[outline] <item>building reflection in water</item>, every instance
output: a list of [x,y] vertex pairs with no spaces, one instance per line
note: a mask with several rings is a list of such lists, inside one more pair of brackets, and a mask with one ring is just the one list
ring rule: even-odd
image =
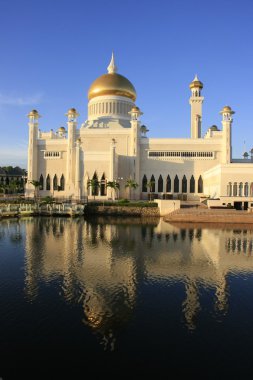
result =
[[196,329],[201,311],[201,293],[209,291],[213,300],[211,313],[217,316],[225,316],[229,306],[229,298],[228,275],[243,272],[253,272],[253,230],[233,230],[228,228],[216,229],[204,226],[180,226],[168,224],[160,219],[145,221],[141,224],[140,219],[107,219],[99,218],[93,221],[87,221],[79,219],[49,218],[23,220],[26,225],[26,269],[25,274],[26,293],[29,300],[34,301],[38,295],[41,282],[61,281],[61,294],[67,302],[81,304],[84,312],[83,322],[97,333],[105,349],[113,350],[118,332],[132,319],[137,302],[137,296],[141,294],[139,288],[143,282],[151,284],[165,281],[168,287],[181,282],[184,286],[184,298],[182,304],[182,316],[185,326],[190,330]]

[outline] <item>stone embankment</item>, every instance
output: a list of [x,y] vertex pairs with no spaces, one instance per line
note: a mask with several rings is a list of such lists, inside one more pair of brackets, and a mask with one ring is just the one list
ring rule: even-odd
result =
[[164,217],[165,222],[171,222],[200,223],[215,223],[248,224],[253,224],[253,212],[234,210],[236,209],[214,209],[196,208],[189,207],[191,208],[182,208],[171,213]]
[[160,211],[158,207],[141,207],[119,206],[104,206],[100,205],[102,206],[90,206],[92,207],[87,206],[85,210],[85,214],[90,215],[95,215],[116,216],[128,216],[149,217],[160,216]]

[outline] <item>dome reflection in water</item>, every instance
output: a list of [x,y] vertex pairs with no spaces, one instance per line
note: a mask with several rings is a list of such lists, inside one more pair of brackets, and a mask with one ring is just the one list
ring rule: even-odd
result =
[[[66,348],[71,341],[82,352],[119,352],[130,357],[137,351],[159,363],[160,352],[166,352],[177,357],[168,343],[182,345],[178,355],[191,346],[200,353],[206,345],[194,347],[200,344],[201,337],[215,341],[211,331],[218,330],[227,338],[231,332],[230,327],[237,322],[238,312],[244,313],[242,306],[251,304],[252,293],[247,285],[246,279],[252,284],[253,260],[253,228],[224,226],[220,228],[203,225],[172,225],[157,219],[100,218],[89,220],[57,218],[30,218],[18,221],[2,221],[0,225],[0,248],[4,248],[1,254],[1,289],[6,289],[7,276],[2,273],[14,266],[15,277],[19,273],[20,278],[15,280],[16,291],[6,306],[1,296],[1,327],[3,347],[11,338],[7,331],[13,327],[9,320],[6,324],[7,315],[14,315],[19,320],[15,338],[22,345],[22,338],[32,346],[35,338],[23,337],[39,324],[46,336],[44,344],[53,345],[58,340],[50,335],[54,325],[61,333],[61,344]],[[253,313],[251,305],[243,317],[250,338],[253,332],[248,319]],[[28,328],[24,316],[28,311],[36,316],[36,322],[32,319]],[[10,288],[14,284],[11,271],[8,278]],[[12,263],[7,260],[13,254]],[[210,338],[207,332],[210,327]],[[225,345],[232,343],[228,340]]]

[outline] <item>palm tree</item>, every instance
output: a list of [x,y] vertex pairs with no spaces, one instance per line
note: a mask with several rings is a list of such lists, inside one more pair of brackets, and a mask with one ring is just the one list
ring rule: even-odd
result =
[[5,183],[0,183],[0,189],[4,195],[5,193],[6,195],[7,188],[8,190],[8,185],[4,184]]
[[129,199],[131,199],[131,189],[135,189],[134,190],[139,186],[137,182],[133,179],[132,178],[128,178],[126,181],[126,183],[125,188],[129,188]]
[[149,197],[149,200],[151,200],[151,194],[153,191],[152,192],[153,188],[154,184],[155,186],[155,181],[151,180],[147,182],[147,186],[149,190],[149,195],[148,193]]
[[90,188],[91,186],[91,190],[93,197],[94,195],[94,201],[95,199],[96,194],[97,196],[97,192],[100,187],[100,183],[97,178],[91,178],[93,179],[89,179],[87,183],[87,187]]
[[149,132],[149,131],[145,125],[142,125],[140,128],[141,134],[144,136],[142,137],[146,137],[146,133]]
[[[108,181],[106,185],[106,187],[108,187],[114,190],[114,196],[115,194],[117,189],[121,188],[120,187],[119,183],[115,180],[113,181]],[[112,190],[111,192],[111,199],[112,197]]]
[[38,189],[40,185],[40,182],[36,180],[32,180],[31,182],[30,180],[30,184],[34,186],[34,199],[35,201],[38,194]]
[[20,183],[16,180],[12,180],[9,185],[9,190],[10,188],[11,192],[15,194],[15,193],[19,192],[20,188],[21,188]]

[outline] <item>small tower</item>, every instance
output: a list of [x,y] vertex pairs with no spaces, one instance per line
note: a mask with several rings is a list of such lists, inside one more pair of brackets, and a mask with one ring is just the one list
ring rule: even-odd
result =
[[69,191],[73,190],[74,192],[75,177],[74,179],[75,174],[75,170],[74,166],[75,162],[75,142],[76,136],[77,118],[79,115],[75,108],[70,108],[66,114],[67,118],[68,134],[68,138],[67,159],[67,179],[66,184]]
[[38,155],[37,147],[38,131],[38,120],[41,116],[39,114],[37,110],[32,110],[27,116],[29,120],[28,124],[29,128],[29,132],[28,155],[28,172],[27,181],[26,196],[32,196],[33,192],[33,187],[30,183],[30,181],[34,181],[32,180],[38,181],[37,165],[38,159],[37,155]]
[[231,129],[232,123],[233,121],[232,116],[235,112],[232,110],[230,106],[224,106],[220,113],[222,116],[223,136],[223,145],[222,158],[222,162],[223,164],[227,164],[231,162],[232,155],[231,136]]
[[204,99],[205,98],[201,96],[201,91],[203,87],[203,84],[198,78],[196,74],[193,80],[190,84],[189,86],[191,90],[191,96],[189,100],[189,104],[191,105],[191,138],[201,138],[201,133],[202,111],[202,106]]

